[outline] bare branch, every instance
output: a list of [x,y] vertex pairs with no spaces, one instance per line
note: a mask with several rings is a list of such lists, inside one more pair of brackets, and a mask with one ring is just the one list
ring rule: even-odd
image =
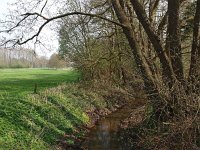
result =
[[22,22],[26,20],[29,16],[26,16],[20,20],[16,25],[7,30],[4,30],[0,31],[0,33],[5,32],[9,33],[10,32],[14,29],[21,25]]
[[45,3],[40,12],[41,15],[43,11],[47,4],[48,0],[46,0]]
[[[60,15],[50,18],[48,18],[40,14],[35,12],[36,13],[27,13],[22,15],[25,15],[25,18],[28,18],[28,16],[33,16],[33,15],[42,17],[45,21],[46,20],[39,28],[36,34],[35,34],[31,37],[27,39],[26,40],[21,42],[18,39],[17,44],[22,45],[30,41],[31,39],[32,41],[35,37],[39,36],[40,33],[45,26],[50,22],[54,20],[55,20],[69,16],[76,15],[83,15],[93,17],[99,18],[112,23],[121,27],[124,27],[124,25],[122,24],[109,19],[96,14],[87,13],[79,12],[75,12],[67,13]],[[25,20],[24,18],[23,20]]]
[[48,20],[49,19],[44,16],[36,12],[33,13],[27,13],[20,15],[23,16],[27,16],[25,17],[34,16],[38,16],[44,19],[44,20]]

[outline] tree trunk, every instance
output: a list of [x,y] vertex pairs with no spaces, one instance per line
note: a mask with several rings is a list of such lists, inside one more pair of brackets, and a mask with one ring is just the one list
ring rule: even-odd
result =
[[174,76],[170,61],[164,51],[159,38],[153,30],[153,27],[152,27],[150,22],[142,6],[139,2],[138,0],[131,0],[131,2],[136,14],[139,21],[142,25],[148,36],[153,46],[153,47],[157,54],[161,63],[161,64],[163,71],[163,76],[165,80],[165,82],[168,82],[170,87],[173,85],[171,84],[174,80]]
[[168,0],[168,34],[167,41],[169,50],[166,51],[169,51],[170,58],[172,63],[173,70],[177,79],[180,81],[183,81],[183,71],[182,56],[181,52],[180,31],[179,14],[180,4],[180,0]]
[[192,83],[200,77],[200,70],[199,72],[200,66],[199,68],[200,64],[200,37],[199,32],[200,16],[200,0],[197,0],[196,12],[194,18],[193,36],[193,40],[191,54],[191,60],[189,74],[189,80],[193,81],[192,82]]
[[130,46],[132,50],[132,53],[134,57],[137,67],[139,70],[144,82],[145,87],[144,88],[146,89],[144,89],[146,93],[148,98],[152,104],[156,119],[159,120],[162,115],[162,110],[158,109],[161,107],[157,106],[160,104],[156,102],[161,102],[161,98],[158,91],[157,87],[155,83],[148,65],[143,59],[143,58],[139,49],[139,47],[134,36],[133,31],[131,24],[125,14],[119,2],[119,0],[112,0],[112,4],[114,8],[115,12],[120,23],[124,25],[123,30],[123,31],[125,35],[128,40]]

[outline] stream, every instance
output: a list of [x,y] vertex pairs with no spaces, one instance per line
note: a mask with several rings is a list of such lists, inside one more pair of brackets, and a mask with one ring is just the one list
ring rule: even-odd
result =
[[127,146],[126,145],[126,141],[122,142],[120,140],[120,136],[118,136],[118,131],[120,130],[119,126],[122,119],[123,120],[128,117],[133,110],[133,108],[134,110],[137,106],[133,103],[126,105],[118,110],[112,113],[104,118],[100,119],[95,127],[94,126],[88,134],[88,140],[87,140],[83,143],[83,147],[86,149],[91,150],[129,150],[131,149]]

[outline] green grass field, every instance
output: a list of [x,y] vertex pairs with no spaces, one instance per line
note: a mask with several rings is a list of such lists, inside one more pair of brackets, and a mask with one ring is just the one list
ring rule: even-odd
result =
[[[71,134],[74,130],[75,126],[85,123],[89,120],[82,107],[83,103],[88,106],[87,102],[83,102],[82,98],[78,99],[77,96],[77,89],[72,82],[76,82],[80,75],[80,74],[75,71],[69,70],[53,70],[31,69],[2,69],[0,72],[0,138],[0,149],[4,150],[23,149],[35,149],[39,150],[48,149],[55,149],[56,141],[65,134]],[[34,84],[38,84],[38,94],[33,94]],[[63,82],[67,83],[61,87],[57,85],[64,83]],[[57,88],[51,88],[56,86],[58,86]],[[70,140],[66,141],[70,143]]]
[[38,90],[41,90],[45,88],[54,87],[64,82],[73,82],[77,80],[78,74],[78,73],[74,71],[60,70],[37,69],[36,69],[0,69],[0,95],[2,95],[9,94],[7,95],[12,96],[16,97],[16,96],[25,94],[29,93],[33,93],[35,84],[37,84]]

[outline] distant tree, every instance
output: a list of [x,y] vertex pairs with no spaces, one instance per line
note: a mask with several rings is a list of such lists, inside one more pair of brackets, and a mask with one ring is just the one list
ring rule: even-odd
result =
[[33,63],[35,62],[37,55],[34,51],[35,50],[30,49],[27,49],[20,47],[16,48],[1,48],[0,51],[0,67],[3,68],[10,68],[8,67],[15,68],[28,68],[33,67]]
[[36,68],[47,68],[48,66],[49,59],[47,57],[43,56],[37,56],[33,61],[33,67]]
[[59,68],[63,68],[66,67],[66,63],[63,59],[62,60],[60,56],[59,58],[59,55],[55,53],[53,54],[52,54],[49,60],[48,65],[49,68],[57,68],[55,69]]

